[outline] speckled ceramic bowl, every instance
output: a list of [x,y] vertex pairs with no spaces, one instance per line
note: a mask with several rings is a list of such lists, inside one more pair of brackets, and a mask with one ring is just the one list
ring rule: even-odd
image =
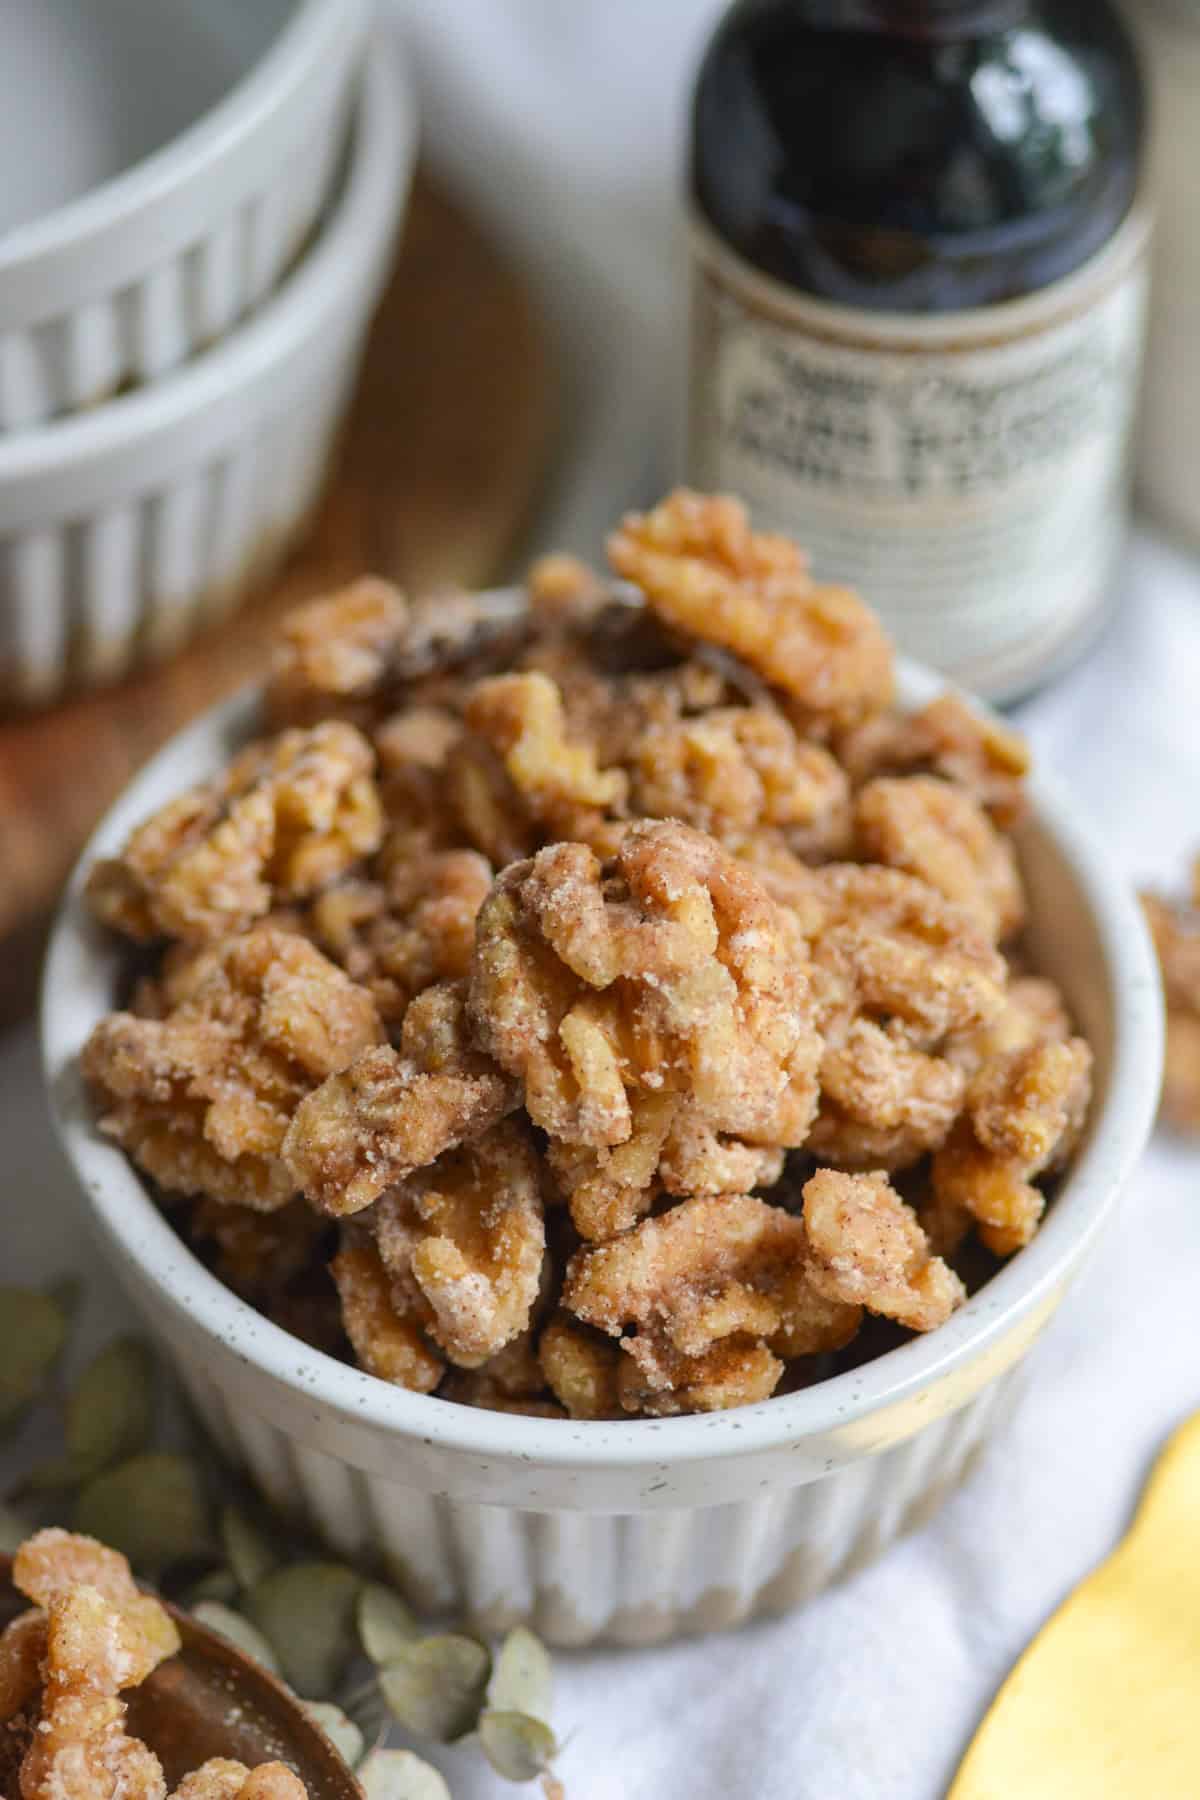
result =
[[[261,1317],[212,1277],[170,1229],[124,1153],[99,1136],[77,1063],[85,1037],[115,1001],[125,953],[90,918],[80,898],[85,872],[153,808],[218,768],[254,727],[258,702],[248,695],[207,716],[175,739],[140,775],[100,826],[73,879],[49,949],[43,1004],[45,1069],[59,1130],[102,1244],[216,1438],[274,1500],[301,1513],[344,1553],[381,1553],[418,1605],[456,1608],[491,1628],[524,1618],[553,1643],[644,1642],[720,1627],[796,1605],[885,1547],[956,1485],[1015,1400],[1023,1358],[1080,1271],[1149,1135],[1162,1067],[1159,979],[1139,911],[1098,844],[1079,826],[1072,808],[1039,776],[1020,841],[1036,963],[1062,985],[1096,1051],[1096,1094],[1086,1138],[1037,1238],[939,1330],[810,1389],[731,1412],[656,1421],[564,1422],[474,1410],[398,1389],[313,1351]],[[916,706],[942,686],[931,674],[905,669],[902,696]]]

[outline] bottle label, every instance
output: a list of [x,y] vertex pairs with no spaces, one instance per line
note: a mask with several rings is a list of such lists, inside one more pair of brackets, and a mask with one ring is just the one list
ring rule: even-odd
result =
[[692,228],[694,281],[687,477],[697,487],[735,493],[747,502],[758,525],[787,532],[806,546],[817,577],[854,585],[883,616],[901,648],[990,697],[1008,697],[1033,684],[1103,610],[1123,535],[1127,509],[1130,437],[1143,334],[1147,278],[1148,215],[1138,205],[1103,251],[1073,275],[1028,298],[955,314],[919,317],[851,309],[808,298],[751,268],[697,219]]

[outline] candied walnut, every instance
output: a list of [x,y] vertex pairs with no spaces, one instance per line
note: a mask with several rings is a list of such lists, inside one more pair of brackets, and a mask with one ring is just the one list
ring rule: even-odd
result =
[[812,1154],[843,1169],[896,1171],[910,1166],[944,1143],[964,1101],[965,1075],[953,1062],[915,1050],[887,1029],[860,1017],[852,1023],[841,1040],[827,1049],[821,1064],[821,1106],[806,1146]]
[[1072,1035],[1071,1019],[1061,992],[1053,982],[1038,976],[1014,976],[1006,988],[1003,1007],[985,1024],[949,1041],[945,1054],[971,1078],[988,1063],[1041,1042],[1062,1042]]
[[41,1717],[20,1770],[20,1800],[141,1800],[162,1800],[167,1790],[160,1763],[146,1745],[124,1732],[125,1706],[117,1697],[84,1684],[65,1685],[48,1683]]
[[100,1127],[120,1142],[139,1165],[166,1190],[271,1211],[285,1205],[297,1189],[279,1154],[297,1101],[384,1035],[373,1000],[302,937],[263,926],[218,945],[192,984],[188,997],[159,1021],[115,1013],[96,1026],[83,1051],[83,1070],[107,1106]]
[[849,784],[843,770],[822,746],[802,742],[784,717],[760,707],[728,707],[649,726],[631,749],[631,809],[637,815],[678,819],[707,832],[739,855],[748,841],[764,835],[795,853],[818,856],[845,854],[850,844]]
[[410,606],[398,589],[383,580],[367,577],[293,610],[282,622],[266,694],[267,713],[278,724],[309,725],[336,715],[354,717],[369,718],[369,708],[362,703],[372,700],[387,674],[391,650],[404,636],[410,620]]
[[878,715],[837,736],[837,756],[856,786],[878,775],[925,773],[940,776],[970,793],[1002,830],[1012,829],[1026,807],[1024,782],[1030,766],[1030,754],[1024,739],[998,720],[980,714],[959,696],[949,691],[912,714],[890,712]]
[[548,1399],[545,1378],[536,1353],[534,1328],[529,1327],[480,1364],[469,1369],[455,1368],[449,1370],[439,1390],[439,1397],[461,1404],[506,1411],[513,1403],[519,1406]]
[[785,1156],[784,1148],[747,1143],[715,1131],[698,1106],[683,1099],[676,1106],[660,1159],[659,1174],[664,1191],[675,1196],[747,1192],[756,1187],[773,1185],[782,1173]]
[[285,619],[267,694],[268,715],[277,723],[300,724],[336,717],[368,724],[418,678],[493,656],[503,661],[528,633],[529,623],[516,608],[487,603],[484,598],[455,592],[427,596],[411,603],[387,582],[367,578],[295,610]]
[[815,584],[800,551],[786,538],[751,531],[745,510],[738,502],[679,490],[647,515],[628,515],[608,542],[613,568],[641,588],[651,608],[668,626],[731,651],[790,699],[805,726],[818,729],[852,724],[889,704],[893,689],[892,648],[877,617],[849,590]]
[[399,1051],[384,1046],[366,1052],[299,1102],[283,1142],[282,1155],[293,1182],[317,1208],[333,1217],[355,1213],[370,1205],[390,1186],[434,1162],[444,1152],[488,1130],[520,1103],[517,1084],[487,1057],[473,1050],[459,985],[439,983],[411,1002],[403,1021]]
[[248,1766],[232,1759],[211,1758],[183,1778],[173,1792],[170,1800],[237,1800],[250,1773]]
[[[19,1591],[48,1613],[57,1633],[48,1649],[50,1678],[83,1679],[90,1668],[93,1682],[110,1681],[114,1691],[141,1683],[161,1661],[178,1651],[181,1642],[176,1627],[160,1601],[138,1589],[125,1556],[87,1536],[49,1526],[22,1543],[14,1559],[12,1579]],[[57,1609],[80,1594],[87,1596],[87,1606],[59,1621]]]
[[861,1306],[918,1331],[929,1331],[943,1323],[966,1297],[960,1278],[938,1257],[931,1254],[929,1243],[912,1208],[891,1187],[884,1173],[848,1174],[820,1169],[803,1188],[803,1226],[811,1254],[810,1281],[828,1299]]
[[125,1706],[117,1697],[121,1689],[137,1685],[180,1646],[178,1631],[161,1603],[137,1589],[125,1559],[91,1539],[48,1528],[26,1542],[14,1558],[13,1577],[16,1587],[46,1611],[43,1705],[20,1770],[21,1800],[111,1800],[114,1793],[133,1800],[162,1800],[165,1789],[161,1768],[151,1751],[124,1732]]
[[466,703],[465,716],[470,732],[453,751],[448,771],[450,797],[471,840],[498,864],[513,860],[547,838],[590,838],[600,831],[606,814],[623,809],[628,782],[622,770],[598,768],[593,743],[571,739],[560,690],[546,674],[533,671],[494,677],[478,683]]
[[450,850],[393,861],[384,882],[352,882],[331,887],[312,904],[311,927],[322,949],[372,994],[384,1023],[398,1026],[410,1001],[430,985],[467,975],[473,950],[475,918],[493,882],[490,864],[473,850]]
[[35,1697],[41,1687],[42,1669],[47,1647],[47,1621],[43,1611],[31,1608],[11,1621],[0,1634],[0,1727],[14,1717]]
[[1010,938],[1024,922],[1025,903],[1012,844],[998,833],[982,809],[969,794],[936,776],[877,779],[861,789],[855,804],[855,824],[860,846],[870,860],[914,874],[975,917],[995,942]]
[[372,739],[377,754],[381,783],[385,789],[391,775],[404,776],[414,768],[435,773],[444,770],[451,750],[463,733],[463,725],[457,711],[446,705],[414,704],[391,715],[373,730]]
[[648,1092],[629,1096],[630,1134],[621,1144],[597,1146],[550,1140],[545,1155],[569,1204],[574,1225],[583,1238],[600,1241],[621,1234],[649,1210],[661,1187],[660,1161],[680,1104],[676,1095]]
[[1077,1039],[1038,1042],[983,1067],[971,1085],[966,1111],[946,1144],[935,1155],[932,1168],[933,1194],[943,1208],[958,1207],[978,1223],[980,1239],[994,1254],[1005,1257],[1030,1242],[1045,1209],[1045,1197],[1033,1182],[1063,1165],[1075,1147],[1085,1119],[1090,1096],[1092,1056],[1087,1044]]
[[[647,1219],[616,1241],[578,1251],[568,1266],[563,1303],[580,1320],[620,1339],[620,1348],[639,1365],[639,1391],[670,1392],[695,1385],[704,1373],[693,1365],[727,1339],[741,1347],[763,1347],[776,1358],[776,1380],[783,1369],[777,1356],[795,1357],[843,1347],[857,1333],[860,1308],[825,1299],[812,1284],[803,1222],[779,1208],[746,1194],[685,1200],[661,1216]],[[764,1361],[758,1356],[753,1361],[761,1376]]]
[[294,1199],[278,1211],[266,1214],[248,1207],[205,1198],[196,1203],[188,1218],[189,1239],[212,1246],[214,1272],[240,1295],[251,1300],[269,1299],[309,1267],[327,1227],[327,1221],[315,1214],[301,1198]]
[[618,1392],[619,1368],[622,1360],[619,1349],[600,1333],[578,1322],[565,1313],[558,1313],[546,1326],[538,1341],[537,1354],[541,1372],[550,1389],[570,1417],[581,1419],[608,1419],[620,1416],[622,1410]]
[[523,1080],[528,1115],[557,1140],[599,1147],[624,1144],[633,1133],[630,1092],[675,1092],[695,1103],[714,1130],[776,1147],[802,1142],[814,1111],[817,1039],[810,1023],[805,971],[775,906],[747,870],[710,839],[680,824],[641,822],[627,834],[609,875],[585,845],[558,844],[503,872],[479,915],[470,1004],[481,1038],[498,1062]]
[[1174,905],[1153,894],[1145,893],[1140,898],[1157,952],[1169,1008],[1200,1013],[1200,906],[1193,908]]
[[374,756],[369,744],[350,725],[330,723],[248,746],[220,776],[167,804],[135,830],[117,858],[100,860],[90,873],[86,893],[93,910],[103,922],[143,941],[161,935],[193,941],[209,940],[241,930],[268,913],[276,898],[306,898],[379,847],[383,820],[373,778]]
[[853,1018],[862,1014],[891,1027],[920,1049],[932,1050],[951,1033],[971,1031],[994,1017],[1004,1005],[1005,964],[976,920],[918,878],[882,866],[830,865],[813,872],[813,889],[819,923],[813,935],[813,955],[821,1005],[821,1027],[829,1041],[836,1043]]
[[1162,1103],[1164,1118],[1179,1132],[1200,1133],[1200,1016],[1180,1010],[1171,1010],[1167,1016],[1164,1076]]
[[340,1298],[344,1328],[360,1365],[369,1373],[383,1380],[419,1392],[432,1393],[441,1379],[445,1364],[426,1342],[422,1317],[414,1317],[410,1308],[396,1306],[393,1284],[376,1246],[360,1227],[343,1227],[343,1242],[330,1268]]
[[1193,875],[1193,892],[1191,906],[1176,905],[1148,892],[1140,897],[1160,964],[1167,1007],[1164,1077],[1162,1097],[1163,1118],[1175,1129],[1186,1134],[1200,1133],[1200,858],[1196,862]]
[[531,607],[538,618],[552,625],[586,626],[600,610],[611,604],[611,593],[600,574],[576,557],[565,553],[548,553],[533,562],[527,576],[526,587]]
[[539,1289],[545,1242],[538,1159],[527,1132],[508,1120],[389,1189],[373,1209],[368,1221],[398,1304],[415,1298],[428,1332],[453,1363],[466,1368],[478,1367],[526,1329]]
[[767,1346],[737,1337],[725,1339],[700,1355],[686,1356],[670,1350],[662,1354],[653,1375],[631,1357],[619,1358],[617,1382],[621,1409],[651,1417],[717,1411],[752,1404],[772,1397],[785,1367]]
[[307,1790],[295,1772],[282,1762],[270,1761],[258,1765],[250,1771],[239,1793],[238,1800],[307,1800]]

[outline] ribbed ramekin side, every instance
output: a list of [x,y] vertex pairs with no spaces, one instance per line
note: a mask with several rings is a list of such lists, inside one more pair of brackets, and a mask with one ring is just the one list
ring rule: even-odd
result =
[[925,1427],[898,1447],[860,1459],[804,1486],[718,1507],[622,1515],[534,1512],[424,1495],[298,1445],[276,1426],[232,1405],[204,1370],[187,1364],[179,1371],[209,1429],[275,1505],[285,1507],[342,1554],[379,1559],[420,1609],[451,1612],[490,1632],[527,1622],[553,1645],[645,1645],[726,1628],[793,1609],[886,1550],[903,1532],[925,1521],[968,1474],[985,1442],[1009,1419],[1024,1376],[1020,1364],[982,1390],[971,1403]]

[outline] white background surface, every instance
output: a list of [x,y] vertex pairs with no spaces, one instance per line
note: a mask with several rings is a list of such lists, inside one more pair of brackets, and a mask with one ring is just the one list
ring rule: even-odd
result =
[[[647,1652],[557,1656],[556,1727],[568,1743],[559,1768],[572,1800],[937,1800],[994,1690],[1040,1623],[1124,1529],[1148,1466],[1169,1431],[1200,1403],[1200,1335],[1194,1298],[1200,1257],[1200,1155],[1161,1139],[1154,1144],[1095,1263],[1033,1355],[1035,1379],[1023,1412],[933,1524],[799,1616],[700,1643]],[[671,159],[692,41],[715,10],[715,0],[454,0],[453,8],[410,0],[433,148],[540,273],[560,272],[551,310],[572,352],[573,383],[590,416],[587,461],[573,464],[550,512],[548,534],[587,548],[611,510],[644,485],[661,434],[679,327],[673,280]],[[1020,720],[1131,879],[1175,880],[1199,835],[1200,566],[1144,533],[1133,543],[1122,583],[1123,609],[1090,661],[1024,709]],[[4,1160],[0,1280],[30,1280],[80,1267],[92,1286],[82,1336],[93,1341],[121,1320],[121,1302],[82,1238],[41,1105],[31,1030],[0,1040],[0,1143]],[[457,1800],[485,1800],[519,1791],[489,1776],[475,1756],[453,1751],[441,1759]]]

